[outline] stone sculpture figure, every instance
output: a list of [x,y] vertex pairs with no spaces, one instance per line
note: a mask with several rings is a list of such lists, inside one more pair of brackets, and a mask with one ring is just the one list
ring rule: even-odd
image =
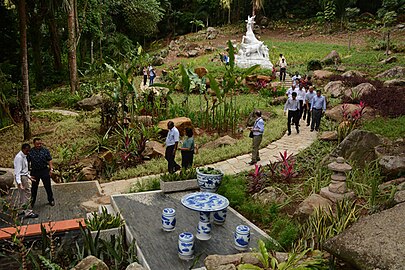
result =
[[273,66],[269,59],[269,51],[267,47],[263,42],[258,40],[255,36],[253,32],[254,25],[255,21],[254,20],[255,16],[248,16],[247,23],[247,29],[246,34],[242,37],[242,41],[237,55],[236,56],[236,63],[238,67],[246,68],[258,64],[263,68],[267,68],[271,69]]

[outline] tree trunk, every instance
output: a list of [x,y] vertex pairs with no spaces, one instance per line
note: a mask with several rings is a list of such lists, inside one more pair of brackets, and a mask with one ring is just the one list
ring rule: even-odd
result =
[[52,50],[54,61],[54,66],[55,70],[59,72],[62,71],[61,50],[58,32],[54,16],[54,14],[51,14],[48,18],[48,23],[50,34],[50,38]]
[[387,45],[385,54],[388,56],[389,55],[390,47],[390,32],[388,29],[387,34]]
[[228,24],[231,24],[231,6],[229,6],[228,13]]
[[91,39],[90,46],[90,52],[91,64],[95,63],[94,62],[94,43],[93,39]]
[[27,40],[27,23],[26,4],[25,0],[20,0],[18,4],[19,21],[20,33],[20,52],[21,56],[22,76],[22,83],[23,95],[22,99],[23,121],[23,126],[24,140],[28,140],[31,138],[30,121],[30,115],[29,92],[29,84],[28,63]]
[[75,6],[75,1],[73,0],[69,0],[68,21],[68,59],[69,67],[70,83],[71,93],[75,93],[78,89],[78,79],[77,66],[76,43],[76,26],[75,9],[74,4]]

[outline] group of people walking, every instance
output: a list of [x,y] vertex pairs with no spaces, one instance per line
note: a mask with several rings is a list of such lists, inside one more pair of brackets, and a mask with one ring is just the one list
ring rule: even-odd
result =
[[27,143],[22,144],[21,149],[15,157],[14,162],[15,181],[16,181],[18,189],[17,197],[19,205],[23,210],[20,214],[27,218],[37,218],[38,214],[34,213],[32,210],[35,204],[37,196],[39,181],[42,180],[44,186],[47,194],[47,199],[50,206],[54,206],[55,204],[51,184],[51,177],[53,170],[52,156],[47,148],[43,147],[41,138],[35,138],[33,141],[34,146],[33,148]]
[[315,91],[311,81],[311,77],[305,77],[301,78],[297,72],[293,77],[293,82],[291,87],[285,92],[288,98],[284,106],[284,114],[287,114],[287,123],[288,135],[291,135],[291,125],[294,124],[297,132],[299,134],[300,119],[306,120],[306,125],[310,127],[310,131],[319,131],[321,118],[326,109],[326,100],[319,89]]

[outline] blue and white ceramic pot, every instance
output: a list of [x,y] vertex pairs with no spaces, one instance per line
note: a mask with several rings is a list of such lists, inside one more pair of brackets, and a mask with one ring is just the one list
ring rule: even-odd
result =
[[[221,182],[223,177],[223,173],[221,172],[218,174],[209,174],[201,172],[199,169],[196,169],[197,175],[197,181],[200,188],[200,191],[204,192],[208,192],[215,193],[217,190]],[[221,170],[215,169],[219,171]]]
[[213,215],[214,219],[214,224],[219,225],[223,225],[226,219],[227,213],[227,208],[224,209],[216,212],[215,211]]
[[200,212],[200,218],[197,229],[197,239],[205,241],[205,240],[209,240],[211,237],[211,230],[212,226],[210,222],[210,212]]
[[181,260],[190,260],[194,258],[193,253],[194,255],[194,237],[192,233],[188,232],[184,232],[179,235],[178,242],[178,254]]
[[242,251],[244,251],[248,249],[248,247],[250,240],[250,229],[248,226],[244,225],[240,225],[236,227],[236,230],[234,234],[234,244],[236,249]]
[[164,208],[162,212],[162,227],[164,231],[172,231],[175,229],[176,221],[176,214],[175,209],[171,208]]

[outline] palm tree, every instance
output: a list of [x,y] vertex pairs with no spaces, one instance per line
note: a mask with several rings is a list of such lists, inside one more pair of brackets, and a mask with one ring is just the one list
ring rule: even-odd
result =
[[252,0],[252,16],[255,16],[256,15],[256,11],[257,11],[263,8],[264,2],[264,0]]
[[[231,22],[231,6],[232,0],[220,0],[220,3],[223,8],[228,10],[228,24],[232,23]],[[208,24],[207,25],[208,27]]]

